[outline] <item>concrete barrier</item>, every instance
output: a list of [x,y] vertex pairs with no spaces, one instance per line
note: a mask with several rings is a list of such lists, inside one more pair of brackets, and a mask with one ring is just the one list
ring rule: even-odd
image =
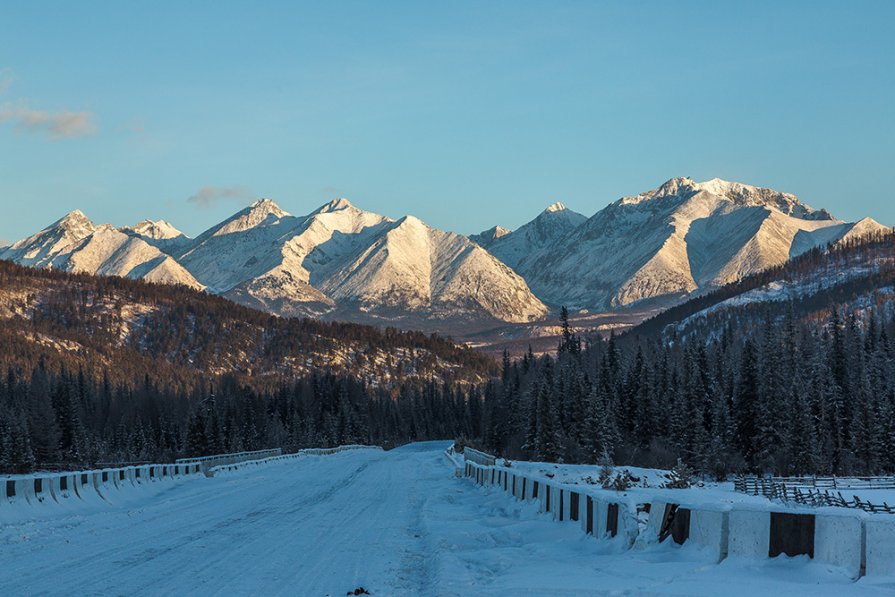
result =
[[[804,554],[822,563],[840,567],[854,579],[864,575],[895,575],[895,518],[873,517],[865,522],[863,514],[845,511],[841,514],[815,511],[727,510],[724,506],[696,508],[657,500],[642,506],[616,500],[607,492],[587,493],[588,487],[569,487],[500,467],[486,467],[466,462],[472,482],[481,485],[495,485],[516,499],[537,501],[538,512],[547,513],[556,521],[572,521],[585,533],[600,539],[617,541],[618,549],[625,549],[637,542],[655,543],[669,539],[678,544],[688,544],[707,552],[716,563],[724,560],[728,555],[767,558],[782,554],[793,556]],[[648,519],[642,533],[641,508]]]
[[814,559],[844,568],[852,578],[856,579],[861,575],[864,563],[863,547],[864,543],[864,521],[860,518],[848,515],[818,514],[815,519],[814,552]]
[[152,482],[152,466],[146,465],[142,465],[134,468],[136,469],[135,477],[139,484],[144,487],[148,487]]
[[667,503],[663,501],[651,501],[647,526],[647,535],[643,538],[648,542],[658,542],[661,532],[665,514]]
[[89,472],[82,472],[75,475],[75,489],[80,499],[87,504],[101,504],[106,502],[97,490],[93,482],[93,475]]
[[31,477],[16,479],[14,487],[17,503],[22,504],[31,504],[33,505],[38,503],[35,498],[35,492],[34,479]]
[[50,501],[54,501],[51,490],[52,477],[47,477],[42,476],[32,478],[33,488],[33,492],[29,495],[33,496],[32,503],[44,503]]
[[33,486],[28,478],[19,478],[17,479],[6,479],[2,481],[2,494],[3,500],[0,505],[7,506],[30,506],[29,493],[33,491]]
[[764,558],[768,557],[770,540],[770,512],[766,511],[734,510],[729,513],[729,537],[728,546],[730,555]]
[[[219,466],[242,462],[274,457],[282,455],[282,448],[268,449],[226,454],[220,454],[203,457],[187,458],[176,459],[175,464],[197,464],[202,471]],[[301,451],[310,454],[321,454],[334,449],[311,449]],[[350,449],[356,446],[345,446],[339,448],[346,449]]]
[[895,518],[890,515],[876,515],[870,517],[865,521],[866,569],[866,575],[875,577],[880,576],[895,576]]
[[467,447],[463,451],[464,460],[472,462],[484,466],[494,466],[496,463],[496,458],[492,455]]
[[73,498],[78,498],[74,488],[74,480],[72,474],[60,474],[49,479],[50,491],[52,496],[57,503],[62,503]]
[[689,541],[703,548],[711,553],[716,562],[720,562],[727,557],[728,551],[729,529],[729,512],[720,510],[716,511],[701,509],[693,509],[690,516]]

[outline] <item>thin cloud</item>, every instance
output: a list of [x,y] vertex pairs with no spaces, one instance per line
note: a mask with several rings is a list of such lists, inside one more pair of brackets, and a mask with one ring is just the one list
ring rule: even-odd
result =
[[23,103],[18,104],[6,104],[0,105],[0,122],[13,122],[18,130],[26,132],[44,133],[55,139],[80,137],[92,135],[97,131],[92,114],[88,112],[50,112],[32,109]]
[[12,85],[15,79],[14,73],[11,68],[2,68],[0,71],[0,95],[3,95]]
[[198,207],[204,209],[212,207],[223,200],[229,200],[248,203],[254,195],[247,188],[240,186],[229,187],[209,186],[204,186],[188,198],[187,202],[195,204]]

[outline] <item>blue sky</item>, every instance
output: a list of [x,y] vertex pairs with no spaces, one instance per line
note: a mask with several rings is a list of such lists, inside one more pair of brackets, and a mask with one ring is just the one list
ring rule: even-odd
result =
[[469,234],[497,224],[515,228],[556,200],[589,216],[619,196],[645,191],[674,176],[719,177],[788,191],[847,220],[869,215],[895,225],[892,176],[895,152],[895,2],[514,2],[477,2],[41,2],[5,3],[0,25],[0,240],[16,240],[78,207],[96,221],[124,225],[145,218],[166,218],[192,236],[259,196],[271,197],[291,213],[304,214],[336,196],[346,196],[360,207],[397,217],[410,212],[437,227]]

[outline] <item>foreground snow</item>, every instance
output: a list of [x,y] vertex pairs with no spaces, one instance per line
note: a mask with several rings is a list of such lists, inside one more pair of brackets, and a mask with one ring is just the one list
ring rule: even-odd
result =
[[360,586],[379,596],[558,595],[881,595],[895,592],[895,579],[850,582],[840,570],[801,558],[762,561],[731,558],[716,566],[697,549],[665,545],[616,553],[607,544],[583,535],[576,525],[556,523],[537,513],[535,504],[518,502],[503,493],[456,478],[442,453],[447,442],[414,444],[391,452],[361,451],[303,459],[208,479],[173,484],[160,493],[137,498],[124,505],[65,514],[57,508],[35,509],[32,518],[9,522],[0,527],[0,585],[3,594],[185,594],[344,595]]

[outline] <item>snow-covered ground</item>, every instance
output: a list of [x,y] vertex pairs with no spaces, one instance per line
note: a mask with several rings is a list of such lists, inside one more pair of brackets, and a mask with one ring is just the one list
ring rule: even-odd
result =
[[0,524],[0,594],[5,595],[187,595],[258,595],[340,596],[361,586],[377,596],[727,595],[887,595],[895,592],[895,578],[866,578],[854,584],[838,569],[802,558],[759,560],[730,557],[717,566],[693,546],[660,545],[620,552],[618,546],[583,535],[577,524],[558,523],[539,513],[535,504],[516,501],[505,492],[456,477],[443,452],[448,442],[413,444],[390,452],[367,450],[294,460],[208,479],[198,478],[171,485],[159,493],[136,498],[125,504],[66,513],[56,506],[34,509],[31,517]]
[[603,492],[612,495],[614,500],[632,504],[649,503],[656,500],[689,505],[694,507],[702,505],[724,506],[744,503],[754,506],[766,506],[771,502],[763,496],[753,496],[735,492],[733,482],[724,482],[698,481],[698,485],[688,489],[665,489],[661,487],[667,480],[664,475],[668,471],[627,466],[614,466],[612,477],[626,470],[637,480],[628,491],[618,492],[602,489],[601,485],[595,483],[600,474],[600,467],[595,465],[575,465],[520,461],[511,461],[511,468],[523,474],[539,476],[569,485],[579,485],[582,492],[592,494]]

